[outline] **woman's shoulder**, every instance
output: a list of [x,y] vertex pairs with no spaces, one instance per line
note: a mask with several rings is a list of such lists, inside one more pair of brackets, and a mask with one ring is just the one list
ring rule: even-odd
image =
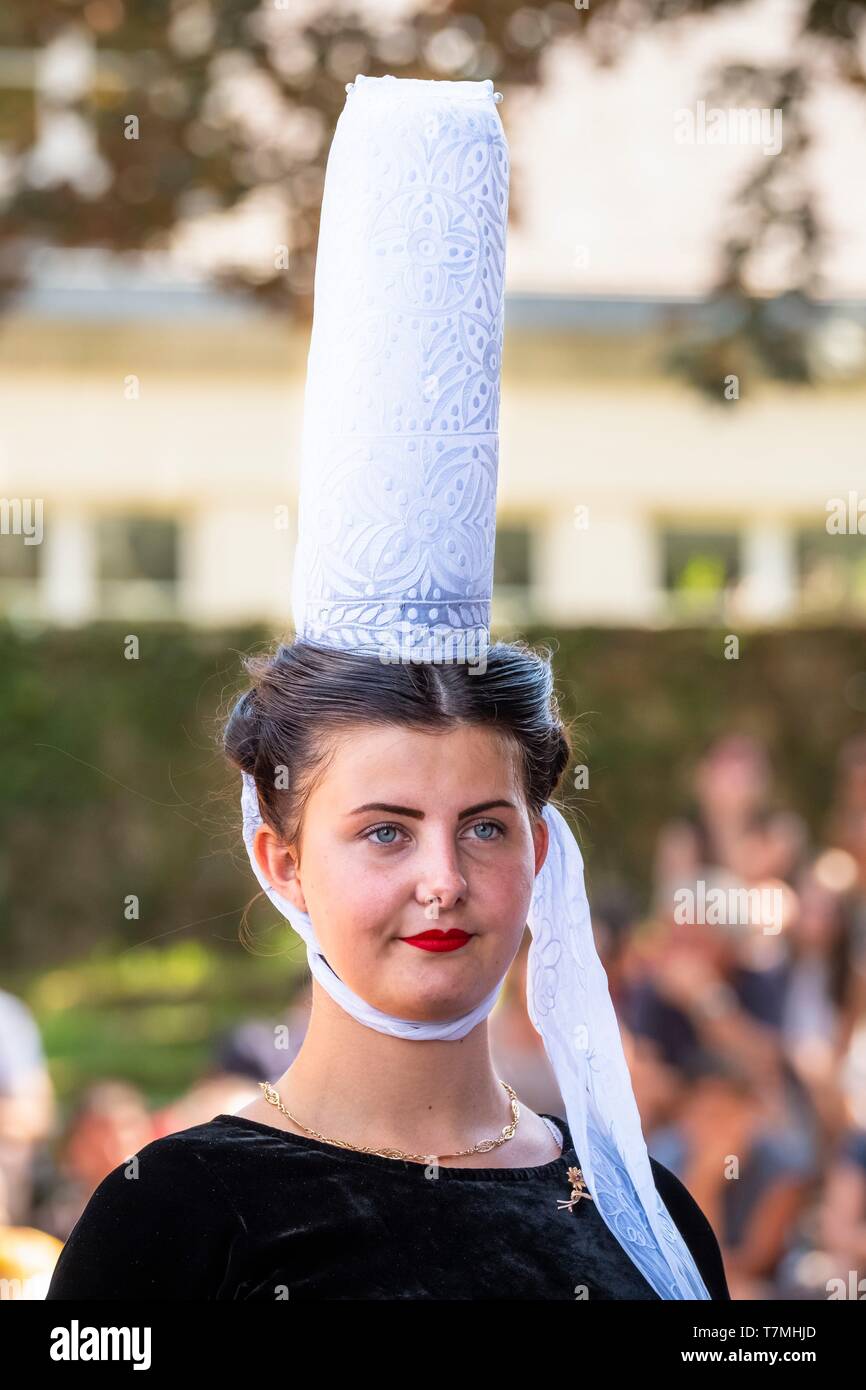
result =
[[[713,1300],[730,1300],[722,1255],[715,1233],[706,1216],[687,1188],[671,1169],[649,1154],[650,1165],[657,1191],[690,1251]],[[569,1151],[576,1154],[567,1121],[556,1115],[542,1116],[552,1120],[563,1132],[565,1143],[563,1154]]]
[[156,1137],[145,1144],[110,1171],[93,1194],[106,1199],[125,1193],[133,1200],[136,1193],[150,1200],[157,1185],[163,1190],[170,1181],[174,1190],[204,1189],[212,1194],[222,1183],[218,1159],[221,1153],[231,1147],[234,1135],[220,1123],[231,1116],[217,1116],[210,1120]]
[[225,1273],[225,1249],[245,1234],[245,1223],[218,1168],[206,1155],[221,1143],[220,1129],[210,1122],[154,1139],[112,1169],[97,1186],[62,1248],[46,1298],[51,1299],[199,1298],[213,1296]]
[[650,1163],[657,1190],[693,1257],[713,1300],[730,1300],[722,1255],[715,1232],[705,1214],[690,1192],[676,1174],[650,1155]]

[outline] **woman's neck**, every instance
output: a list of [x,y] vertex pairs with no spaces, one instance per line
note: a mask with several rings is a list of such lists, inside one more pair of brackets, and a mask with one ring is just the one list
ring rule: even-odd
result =
[[490,1055],[486,1018],[462,1039],[453,1041],[399,1039],[362,1025],[332,1000],[314,981],[312,1006],[308,1028],[299,1051],[289,1068],[274,1084],[285,1107],[306,1126],[326,1135],[377,1148],[393,1146],[417,1153],[451,1154],[498,1134],[511,1119],[510,1098],[497,1076]]

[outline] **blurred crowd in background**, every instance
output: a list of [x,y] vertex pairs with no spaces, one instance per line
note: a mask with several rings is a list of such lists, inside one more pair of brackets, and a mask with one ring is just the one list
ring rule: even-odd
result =
[[[590,895],[596,939],[616,1007],[649,1153],[680,1177],[705,1212],[720,1242],[733,1299],[866,1298],[866,735],[849,740],[839,748],[833,809],[816,844],[799,814],[778,803],[768,751],[753,737],[733,732],[712,743],[694,770],[692,804],[681,818],[662,826],[656,846],[654,899],[649,913],[634,913],[625,894]],[[107,1076],[80,1095],[71,1113],[61,1118],[35,1019],[21,1000],[0,991],[0,1279],[19,1280],[25,1297],[43,1297],[58,1252],[99,1182],[151,1140],[238,1109],[259,1095],[258,1081],[277,1080],[302,1043],[310,1006],[309,984],[280,1019],[252,1018],[214,1041],[211,1066],[184,1095],[159,1110],[122,1077]],[[548,1114],[565,1115],[556,1082],[525,1008],[529,930],[490,1021],[493,1062],[524,1103]],[[702,883],[709,889],[774,889],[780,911],[771,919],[718,922],[683,921],[678,891]],[[290,1051],[276,1043],[278,1031],[290,1039]]]

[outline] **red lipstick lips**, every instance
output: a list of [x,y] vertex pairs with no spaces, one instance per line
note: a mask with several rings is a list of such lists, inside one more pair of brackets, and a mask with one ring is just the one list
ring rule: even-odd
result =
[[455,928],[446,931],[439,929],[428,929],[414,936],[401,939],[412,945],[428,951],[441,952],[455,950],[464,945],[470,938],[470,934]]

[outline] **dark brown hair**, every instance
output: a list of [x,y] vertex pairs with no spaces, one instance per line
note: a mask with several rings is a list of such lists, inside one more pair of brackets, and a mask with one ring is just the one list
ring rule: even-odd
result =
[[491,644],[485,651],[486,669],[456,662],[384,662],[374,653],[340,649],[297,638],[265,655],[245,657],[243,664],[252,685],[237,699],[223,731],[223,748],[231,764],[255,777],[262,816],[286,844],[300,847],[304,805],[314,785],[326,769],[331,735],[364,724],[395,725],[432,732],[449,730],[460,724],[487,726],[499,731],[516,752],[525,802],[531,815],[539,815],[555,790],[572,754],[571,741],[560,715],[548,650],[542,656],[521,642]]

